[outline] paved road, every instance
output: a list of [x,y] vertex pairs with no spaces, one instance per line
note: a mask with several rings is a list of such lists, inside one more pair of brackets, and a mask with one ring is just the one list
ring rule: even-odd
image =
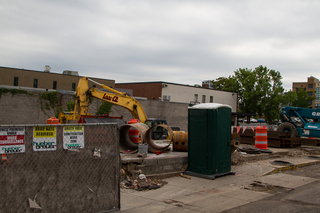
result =
[[[298,187],[293,190],[289,191],[283,190],[278,190],[275,195],[244,205],[225,211],[227,213],[250,212],[288,212],[292,213],[297,212],[320,212],[320,164],[309,166],[307,167],[303,167],[295,171],[287,171],[282,173],[286,174],[296,176],[319,179],[311,183]],[[271,190],[270,193],[274,193],[275,192]]]

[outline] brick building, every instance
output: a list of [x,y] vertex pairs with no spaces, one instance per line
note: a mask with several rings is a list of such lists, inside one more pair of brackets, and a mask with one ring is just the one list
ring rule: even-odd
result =
[[307,92],[307,96],[312,97],[316,97],[316,99],[308,102],[310,108],[320,108],[320,80],[312,76],[311,76],[307,78],[307,82],[293,82],[292,87],[292,91],[297,92],[299,92],[300,89],[302,89]]
[[[62,74],[58,73],[53,73],[48,70],[44,71],[40,71],[28,70],[15,68],[1,67],[0,65],[0,85],[12,86],[25,87],[37,88],[50,89],[54,89],[54,90],[58,89],[70,91],[75,91],[79,80],[82,76],[78,76],[78,72],[72,71],[64,71]],[[103,79],[97,78],[89,78],[93,80],[106,85],[110,87],[114,88],[115,84],[114,80]],[[93,86],[93,83],[89,81],[89,86]]]

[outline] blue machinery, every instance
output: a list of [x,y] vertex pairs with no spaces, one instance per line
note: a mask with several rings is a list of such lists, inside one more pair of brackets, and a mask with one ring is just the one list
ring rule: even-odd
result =
[[280,118],[282,122],[279,126],[277,130],[280,131],[286,131],[291,133],[291,137],[315,137],[320,138],[320,121],[319,123],[320,115],[320,109],[313,109],[297,107],[285,106],[281,108]]

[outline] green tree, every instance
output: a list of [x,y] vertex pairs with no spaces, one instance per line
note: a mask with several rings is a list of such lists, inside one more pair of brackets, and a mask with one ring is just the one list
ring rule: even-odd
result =
[[228,91],[235,92],[239,92],[240,85],[233,76],[229,76],[228,78],[224,77],[220,77],[215,80],[212,80],[213,85],[213,89]]
[[96,111],[96,115],[101,115],[110,114],[108,113],[112,112],[112,108],[113,104],[105,101],[102,101],[101,105],[99,107],[97,113]]
[[256,113],[260,116],[264,116],[267,122],[271,122],[273,120],[277,118],[280,111],[280,106],[283,101],[283,90],[281,79],[282,79],[281,75],[279,71],[271,70],[261,65],[255,68],[254,70],[246,68],[241,68],[235,71],[233,75],[226,78],[219,78],[214,81],[215,89],[219,89],[229,91],[237,92],[240,104],[238,109],[242,112],[251,113]]
[[310,102],[312,103],[312,100],[315,100],[315,97],[313,96],[308,96],[308,92],[306,91],[302,88],[300,88],[298,92],[296,94],[296,100],[294,100],[292,106],[298,107],[302,107],[307,108],[311,105]]
[[284,95],[282,104],[284,105],[293,106],[293,105],[297,98],[297,93],[290,90],[289,92],[288,92]]
[[223,77],[220,77],[215,80],[212,80],[213,85],[213,89],[222,90],[224,89],[222,88],[224,88],[226,84],[227,78]]

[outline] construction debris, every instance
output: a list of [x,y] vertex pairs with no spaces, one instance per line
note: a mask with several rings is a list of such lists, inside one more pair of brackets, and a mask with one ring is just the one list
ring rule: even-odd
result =
[[185,175],[182,173],[181,172],[180,176],[188,179],[190,179],[192,178]]
[[236,151],[232,153],[231,156],[231,165],[240,165],[244,162],[244,158],[241,153],[241,152]]
[[146,179],[123,180],[121,183],[121,188],[124,189],[131,189],[139,191],[147,191],[157,189],[165,185],[167,182],[160,180],[153,180],[145,178]]

